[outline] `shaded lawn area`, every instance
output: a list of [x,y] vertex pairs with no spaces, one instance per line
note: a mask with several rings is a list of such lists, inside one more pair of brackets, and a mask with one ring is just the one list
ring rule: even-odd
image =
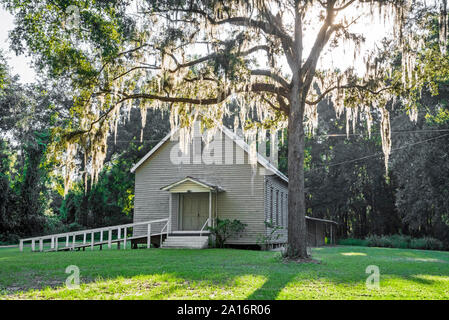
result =
[[[215,299],[449,299],[449,252],[339,246],[313,249],[313,257],[322,263],[283,263],[279,252],[271,252],[225,249],[189,250],[149,249],[38,253],[25,252],[21,254],[17,248],[0,249],[0,299]],[[79,289],[69,289],[65,287],[66,267],[70,265],[77,265],[80,270],[81,285]],[[367,289],[365,283],[368,275],[364,272],[369,264],[380,267],[380,289]]]

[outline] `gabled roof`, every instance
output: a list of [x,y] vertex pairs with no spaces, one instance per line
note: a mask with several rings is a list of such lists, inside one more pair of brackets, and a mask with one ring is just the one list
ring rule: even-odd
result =
[[[175,134],[179,131],[179,128],[177,127],[168,134],[152,149],[138,162],[132,167],[131,172],[135,172],[135,170],[139,167],[153,154],[163,145]],[[248,144],[240,137],[232,131],[224,126],[219,125],[218,127],[226,136],[232,140],[248,154],[250,153],[250,148]],[[275,174],[282,180],[288,183],[288,178],[259,153],[257,153],[257,162],[261,165],[266,169],[271,171]]]
[[221,192],[219,191],[224,191],[221,187],[212,184],[199,179],[188,176],[185,178],[173,183],[161,188],[160,189],[160,190],[169,191],[173,188],[180,185],[184,184],[184,183],[189,181],[194,183],[202,187],[211,191],[216,191]]
[[[247,153],[249,154],[250,150],[250,148],[248,144],[240,137],[232,131],[224,126],[219,126],[220,129],[232,140],[239,146]],[[284,181],[288,183],[288,178],[273,165],[264,157],[259,153],[257,152],[257,162],[265,168],[271,171]]]
[[179,130],[179,128],[175,128],[168,134],[153,148],[140,160],[132,167],[130,171],[133,173],[137,168],[141,165],[153,154],[168,140]]

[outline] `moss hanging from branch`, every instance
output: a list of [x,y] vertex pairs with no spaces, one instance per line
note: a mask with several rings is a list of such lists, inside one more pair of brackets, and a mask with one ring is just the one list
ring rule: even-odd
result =
[[[318,1],[306,1],[296,8],[287,1],[238,0],[227,3],[220,1],[194,2],[190,5],[168,1],[140,2],[133,34],[120,44],[120,52],[108,57],[93,58],[96,74],[81,86],[74,85],[74,96],[80,97],[71,110],[72,123],[60,135],[68,139],[59,141],[62,150],[70,150],[69,155],[88,146],[87,167],[94,182],[105,160],[107,135],[112,131],[116,142],[119,117],[127,113],[129,122],[131,109],[135,100],[139,101],[142,125],[140,140],[142,142],[148,108],[169,110],[171,128],[181,127],[181,144],[185,149],[192,137],[190,126],[200,113],[204,127],[212,127],[231,112],[228,102],[233,100],[238,106],[234,126],[243,130],[248,141],[253,138],[252,130],[281,130],[287,128],[292,94],[298,94],[307,101],[304,111],[304,125],[307,132],[313,135],[318,124],[317,104],[324,99],[330,99],[339,118],[344,112],[347,120],[347,134],[355,129],[358,121],[366,121],[369,135],[371,134],[372,112],[385,109],[387,103],[417,87],[421,76],[417,54],[422,47],[422,41],[408,31],[406,25],[413,11],[412,2],[408,0],[394,1],[332,1],[328,3],[340,9],[328,15],[329,8]],[[364,52],[364,38],[352,27],[357,24],[359,12],[368,17],[368,21],[384,20],[385,26],[391,26],[396,38],[390,46],[401,50],[402,62],[399,71],[391,67],[392,57],[380,49]],[[361,59],[365,64],[364,74],[358,74],[354,69],[342,70],[329,66],[322,56],[328,50],[341,45],[355,59]],[[317,47],[311,49],[309,59],[305,55],[306,49],[299,58],[300,44],[294,42],[314,34],[317,16],[322,24],[329,23],[322,33],[316,29]],[[308,91],[292,93],[293,72],[299,72]],[[440,13],[440,43],[447,43],[447,14]],[[68,154],[64,159],[67,166],[67,177],[76,176],[76,167]],[[387,161],[391,144],[390,138],[386,138],[383,146]],[[385,117],[382,132],[387,137],[389,122]],[[411,108],[411,117],[416,120],[417,112]],[[285,60],[290,70],[279,62]],[[70,187],[70,177],[64,182]],[[441,0],[446,7],[448,0]],[[345,9],[346,4],[352,11]]]

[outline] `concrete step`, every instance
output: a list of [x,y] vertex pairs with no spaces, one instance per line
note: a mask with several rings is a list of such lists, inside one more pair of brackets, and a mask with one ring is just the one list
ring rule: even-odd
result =
[[194,245],[198,245],[200,246],[204,244],[205,244],[209,243],[205,241],[199,242],[192,242],[182,241],[184,242],[166,241],[168,242],[163,242],[163,245]]
[[206,230],[205,230],[201,232],[197,231],[174,231],[168,235],[171,237],[172,236],[206,236],[210,235],[210,232]]
[[184,249],[205,249],[209,246],[206,244],[200,245],[182,244],[164,244],[163,243],[162,248],[167,248]]
[[164,245],[160,248],[167,249],[206,249],[208,247],[207,245],[203,246],[191,246],[183,245],[175,246],[173,245],[167,246],[168,245]]
[[163,243],[168,243],[175,244],[179,243],[180,244],[186,243],[197,244],[207,243],[207,241],[184,241],[168,240],[170,241],[166,241]]
[[208,239],[208,237],[181,237],[175,236],[177,237],[168,237],[167,236],[166,241],[204,241]]
[[186,243],[198,244],[207,243],[207,241],[192,241],[184,240],[186,241],[174,240],[169,240],[164,242],[165,243],[171,243],[173,244],[177,243],[181,244]]
[[186,244],[192,244],[192,245],[208,243],[208,241],[184,241],[170,240],[168,241],[164,241],[163,244],[181,244],[179,245]]
[[208,246],[208,237],[206,236],[170,236],[166,238],[166,239],[162,244],[162,248],[185,248],[198,249],[207,248]]

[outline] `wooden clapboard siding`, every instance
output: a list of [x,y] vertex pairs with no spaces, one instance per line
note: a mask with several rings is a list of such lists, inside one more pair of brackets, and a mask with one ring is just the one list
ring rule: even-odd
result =
[[[265,220],[270,222],[272,214],[272,220],[275,225],[282,227],[282,229],[278,230],[274,233],[274,238],[276,238],[278,233],[280,235],[278,239],[274,239],[271,243],[286,243],[288,234],[287,230],[288,216],[288,184],[274,175],[266,175],[265,178],[264,201],[265,205]],[[271,228],[266,228],[266,233],[268,236],[271,232]],[[276,216],[276,209],[278,213]]]
[[[179,209],[180,203],[180,195],[178,194],[172,194],[172,208],[173,212],[171,222],[172,226],[172,230],[176,231],[177,229],[178,231],[178,216],[177,214]],[[167,214],[168,216],[168,212],[167,210]]]
[[[237,219],[247,224],[246,230],[241,234],[229,240],[228,244],[255,244],[259,236],[265,232],[264,218],[264,176],[260,174],[263,170],[258,163],[253,171],[253,166],[248,163],[248,156],[234,142],[222,133],[221,139],[225,139],[221,150],[223,159],[222,164],[207,164],[194,162],[190,155],[190,163],[184,163],[174,164],[169,155],[179,148],[178,141],[169,140],[163,145],[142,164],[137,168],[136,173],[134,208],[134,222],[164,218],[168,216],[169,204],[168,206],[169,192],[160,190],[160,188],[190,176],[221,187],[225,191],[218,193],[218,203],[217,210],[218,218],[225,219]],[[173,216],[177,214],[179,200],[173,196],[172,200]],[[224,158],[229,159],[230,154],[234,155],[233,164],[225,164]],[[136,228],[135,235],[141,235],[145,233],[143,229]],[[178,220],[174,217],[171,221]]]
[[326,229],[326,225],[323,223],[319,221],[308,219],[306,219],[307,229],[307,245],[313,247],[321,246],[325,245]]

